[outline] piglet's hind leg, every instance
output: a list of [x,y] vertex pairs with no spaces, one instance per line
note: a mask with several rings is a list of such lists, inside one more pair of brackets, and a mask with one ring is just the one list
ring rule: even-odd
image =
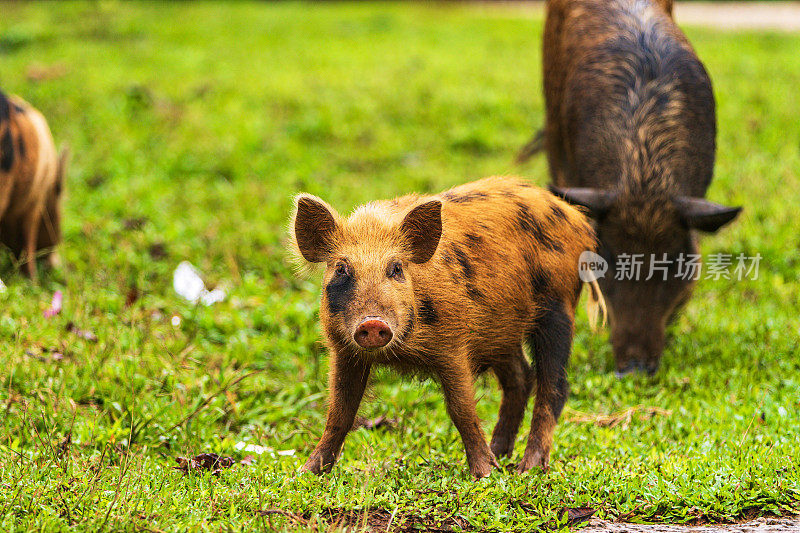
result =
[[554,428],[568,396],[568,384],[566,376],[566,367],[571,350],[573,331],[573,314],[563,303],[553,300],[546,304],[544,311],[535,328],[529,336],[535,364],[536,382],[536,395],[529,437],[522,461],[518,466],[518,472],[525,472],[537,465],[546,471],[549,465],[549,458]]
[[506,361],[493,363],[492,367],[499,381],[503,394],[497,422],[493,432],[490,448],[496,457],[510,456],[513,451],[515,439],[525,412],[532,387],[533,376],[531,367],[526,360],[521,344]]

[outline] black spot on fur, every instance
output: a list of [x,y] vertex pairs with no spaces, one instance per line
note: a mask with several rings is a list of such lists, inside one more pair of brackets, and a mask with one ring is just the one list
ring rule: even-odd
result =
[[481,248],[483,244],[483,239],[480,235],[472,234],[465,234],[466,240],[465,245],[472,250],[475,251]]
[[510,190],[500,190],[499,193],[501,196],[514,200],[518,200],[519,196],[517,194]]
[[447,251],[443,250],[441,255],[442,257],[442,261],[446,264],[452,264],[454,260],[452,255]]
[[520,228],[527,233],[531,234],[536,242],[540,243],[544,247],[548,249],[559,253],[564,251],[563,246],[552,238],[544,229],[540,222],[530,210],[526,204],[519,202],[517,204],[518,210],[517,217],[517,221]]
[[468,297],[472,300],[476,302],[482,302],[486,299],[485,294],[472,283],[468,282],[466,285],[466,290]]
[[555,204],[550,204],[550,214],[551,212],[550,220],[555,223],[555,221],[568,222],[568,218],[564,210],[559,206]]
[[461,194],[457,194],[450,191],[442,194],[442,198],[443,198],[453,203],[466,203],[478,200],[485,200],[489,198],[489,194],[482,192],[472,192]]
[[435,308],[432,300],[428,298],[425,298],[420,301],[418,311],[420,317],[423,323],[427,325],[433,325],[437,323],[439,319],[439,315]]
[[528,206],[522,202],[518,202],[517,205],[518,208],[517,219],[518,224],[523,231],[530,232],[541,232],[541,227],[539,223],[531,212]]
[[450,272],[450,276],[452,281],[454,285],[461,285],[464,281],[461,276],[460,273],[454,270]]
[[20,158],[24,160],[26,152],[26,147],[22,137],[21,135],[17,137],[17,149],[19,153]]
[[549,293],[551,289],[551,283],[548,275],[539,265],[533,264],[530,267],[530,275],[531,287],[534,295],[541,295]]
[[408,338],[412,331],[415,323],[414,319],[414,315],[412,314],[403,329],[400,335],[400,340],[404,340]]
[[0,124],[4,124],[10,120],[10,102],[2,91],[0,91]]
[[2,92],[0,92],[0,129],[3,133],[0,137],[0,171],[9,172],[14,165],[15,157],[15,152],[13,140],[11,132],[10,111],[10,102]]
[[13,138],[12,137],[9,129],[8,128],[0,138],[0,171],[9,172],[13,166],[15,159]]
[[354,293],[355,281],[353,277],[349,275],[335,277],[329,283],[326,288],[326,293],[328,301],[329,310],[332,315],[340,314],[350,302]]
[[474,271],[470,262],[466,254],[456,244],[452,244],[452,248],[458,262],[466,279],[472,279],[474,276]]

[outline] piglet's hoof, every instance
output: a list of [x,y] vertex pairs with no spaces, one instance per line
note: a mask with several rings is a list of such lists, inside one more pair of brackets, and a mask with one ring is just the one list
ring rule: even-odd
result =
[[470,465],[470,473],[474,478],[479,479],[486,477],[490,474],[492,468],[499,468],[499,465],[492,453]]
[[330,472],[332,468],[335,460],[329,456],[326,461],[325,454],[314,453],[307,461],[301,469],[300,472],[309,472],[318,475]]
[[527,449],[522,460],[517,467],[517,472],[521,474],[527,472],[536,466],[545,472],[549,469],[549,452],[544,452],[540,450],[531,451]]
[[477,464],[470,467],[470,472],[473,477],[477,479],[480,479],[489,475],[491,471],[492,465],[488,462],[481,462]]
[[508,457],[512,454],[513,450],[513,440],[507,437],[500,437],[496,438],[493,438],[491,443],[490,448],[495,457]]

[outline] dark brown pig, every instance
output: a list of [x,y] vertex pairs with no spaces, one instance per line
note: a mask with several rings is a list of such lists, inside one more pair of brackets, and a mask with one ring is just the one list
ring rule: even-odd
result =
[[[387,365],[399,370],[423,370],[432,373],[441,384],[449,414],[462,438],[471,474],[477,477],[488,476],[497,456],[510,456],[532,387],[537,388],[532,423],[520,471],[548,465],[554,427],[567,397],[568,386],[565,368],[572,344],[574,310],[582,288],[577,265],[582,251],[595,249],[595,235],[587,219],[576,209],[547,192],[514,179],[494,177],[461,186],[434,197],[411,196],[363,205],[345,219],[318,197],[298,195],[292,231],[297,252],[309,263],[325,263],[320,318],[331,356],[327,420],[324,433],[303,469],[316,473],[330,470],[353,423],[373,365]],[[476,412],[473,382],[476,375],[492,369],[504,391],[498,421],[488,447]],[[535,363],[533,372],[522,349],[528,343]],[[595,281],[591,304],[603,304]]]
[[[609,305],[613,347],[619,374],[639,369],[651,373],[657,370],[664,347],[667,321],[690,296],[693,282],[679,275],[680,258],[697,253],[695,230],[712,233],[735,218],[740,210],[705,201],[704,197],[712,178],[715,154],[715,106],[710,79],[692,47],[671,18],[672,0],[549,0],[547,6],[544,45],[544,85],[547,111],[544,141],[555,192],[572,203],[586,207],[596,224],[601,256],[609,263],[609,272],[599,283]],[[636,254],[642,256],[640,279],[627,279],[633,272],[620,276],[620,261]],[[534,140],[522,153],[523,157],[535,149]],[[662,272],[665,257],[669,271]],[[649,276],[658,265],[657,276]]]
[[38,111],[19,98],[6,96],[0,91],[0,242],[9,248],[25,265],[27,274],[33,278],[37,276],[36,259],[38,255],[47,257],[51,264],[58,260],[53,250],[61,238],[61,222],[60,202],[63,186],[66,156],[64,152],[58,157],[47,122]]

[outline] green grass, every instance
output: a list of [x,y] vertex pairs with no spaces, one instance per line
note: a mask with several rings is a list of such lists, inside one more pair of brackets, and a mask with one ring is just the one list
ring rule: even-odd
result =
[[[539,525],[563,527],[564,507],[591,506],[598,516],[636,521],[732,520],[743,515],[800,511],[800,355],[797,206],[800,199],[799,36],[688,30],[715,83],[719,115],[718,162],[710,199],[746,207],[738,222],[702,244],[703,252],[762,254],[758,281],[703,281],[676,326],[660,372],[654,377],[615,378],[607,333],[591,334],[582,311],[569,371],[572,393],[556,433],[550,472],[521,476],[500,469],[478,483],[469,478],[459,436],[448,419],[436,384],[379,372],[360,414],[400,418],[397,428],[353,431],[332,474],[319,478],[297,473],[323,428],[327,361],[317,321],[318,279],[296,277],[282,241],[293,194],[303,190],[322,196],[343,211],[365,201],[416,191],[431,192],[490,174],[520,173],[539,185],[548,181],[543,157],[518,170],[510,164],[516,150],[542,122],[540,20],[509,11],[461,5],[139,4],[109,2],[40,4],[0,3],[0,88],[24,96],[48,117],[58,143],[70,143],[73,155],[65,207],[64,265],[34,285],[15,272],[7,253],[0,254],[0,276],[8,286],[0,301],[0,527],[3,531],[77,529],[229,530],[327,528],[338,521],[325,511],[382,509],[393,515],[495,530],[526,530]],[[193,307],[173,293],[171,272],[182,259],[198,265],[210,285],[229,284],[230,297],[214,307]],[[214,451],[241,460],[240,441],[292,454],[265,453],[220,474],[183,475],[173,468],[175,457]],[[492,377],[478,380],[479,410],[488,434],[496,418],[500,395]],[[652,416],[641,410],[615,427],[580,421],[582,416],[617,413],[638,406],[666,410]],[[59,288],[65,295],[64,312],[48,320],[41,314]],[[100,338],[92,343],[67,330],[70,322]],[[256,513],[276,508],[303,518]],[[69,433],[72,443],[61,453],[58,446]],[[519,461],[524,443],[520,438],[513,458]]]

